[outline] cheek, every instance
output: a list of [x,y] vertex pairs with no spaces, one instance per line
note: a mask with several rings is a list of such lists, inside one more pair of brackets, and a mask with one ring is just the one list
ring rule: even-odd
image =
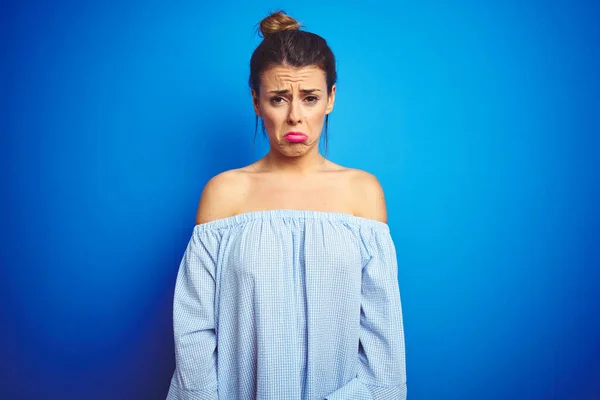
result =
[[284,107],[280,106],[278,107],[274,107],[268,104],[267,104],[265,108],[264,107],[263,117],[266,121],[267,120],[275,122],[280,121],[285,119],[287,115],[287,111]]
[[308,119],[311,123],[315,123],[317,124],[324,120],[326,111],[326,104],[323,106],[319,105],[319,106],[312,108],[308,110],[306,116],[307,114]]
[[270,107],[266,109],[262,116],[264,122],[267,127],[277,127],[284,123],[286,119],[286,111],[281,108],[276,108]]

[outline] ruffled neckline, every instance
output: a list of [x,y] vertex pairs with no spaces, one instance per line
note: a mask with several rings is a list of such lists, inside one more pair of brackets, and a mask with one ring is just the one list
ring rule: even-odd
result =
[[288,219],[308,219],[326,221],[335,221],[370,227],[383,232],[389,232],[389,225],[380,221],[340,212],[293,209],[272,209],[270,210],[263,210],[246,212],[227,217],[214,220],[200,224],[195,225],[194,230],[210,230],[228,228],[240,225],[249,221],[262,219],[267,220],[279,218]]

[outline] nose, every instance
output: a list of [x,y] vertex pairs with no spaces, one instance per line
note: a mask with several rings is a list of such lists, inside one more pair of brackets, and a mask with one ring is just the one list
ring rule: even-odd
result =
[[290,125],[294,125],[300,123],[301,121],[301,109],[300,105],[298,101],[293,100],[290,105],[288,117],[288,122]]

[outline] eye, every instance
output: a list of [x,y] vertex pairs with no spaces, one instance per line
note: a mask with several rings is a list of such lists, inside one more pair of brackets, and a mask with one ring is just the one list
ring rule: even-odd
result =
[[286,100],[282,97],[278,96],[274,96],[270,98],[270,102],[275,105],[283,103]]
[[310,95],[312,96],[308,96],[304,99],[309,103],[315,103],[320,99],[316,96]]

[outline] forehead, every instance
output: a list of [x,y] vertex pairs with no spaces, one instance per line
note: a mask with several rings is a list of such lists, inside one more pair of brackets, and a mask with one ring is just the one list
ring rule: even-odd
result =
[[281,65],[276,65],[269,68],[262,73],[261,86],[268,90],[275,89],[289,89],[290,87],[309,88],[313,89],[318,88],[324,89],[326,86],[326,79],[325,72],[320,68],[316,66],[293,67]]

